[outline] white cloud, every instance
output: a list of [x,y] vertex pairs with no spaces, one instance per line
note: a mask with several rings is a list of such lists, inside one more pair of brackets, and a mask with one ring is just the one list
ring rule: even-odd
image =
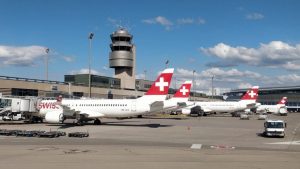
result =
[[177,23],[180,24],[193,24],[194,23],[194,19],[190,18],[179,18],[181,19],[177,19]]
[[121,23],[121,21],[110,17],[108,17],[107,20],[112,26],[117,28],[122,26]]
[[236,69],[232,69],[228,70],[227,71],[219,68],[211,68],[206,70],[205,70],[201,72],[201,75],[204,77],[208,77],[215,76],[220,78],[224,78],[224,80],[230,80],[230,78],[240,77],[257,78],[261,78],[261,75],[258,73],[250,71],[245,71],[243,72]]
[[246,15],[246,19],[251,20],[259,20],[264,18],[264,15],[260,13],[251,13]]
[[200,24],[198,25],[203,24],[207,23],[206,22],[204,19],[199,17],[198,19],[190,18],[183,18],[177,19],[177,24],[181,25],[190,24]]
[[[88,74],[89,73],[89,69],[87,68],[83,68],[79,70],[74,70],[69,73],[72,74],[74,75],[75,74]],[[91,69],[91,74],[96,75],[105,75],[103,73],[96,71],[98,70]]]
[[176,24],[179,25],[196,24],[201,25],[206,23],[206,21],[202,18],[200,17],[196,19],[192,18],[180,18],[176,20],[175,24],[172,21],[163,16],[158,16],[154,18],[146,19],[142,20],[143,23],[150,24],[158,24],[164,26],[166,30],[171,30],[172,27]]
[[166,18],[161,16],[159,16],[155,18],[155,21],[160,24],[164,26],[171,26],[174,24]]
[[[194,89],[198,91],[203,91],[207,93],[211,89],[212,79],[212,75],[213,77],[214,83],[214,87],[218,87],[220,91],[228,91],[229,88],[233,89],[243,87],[251,86],[251,84],[256,85],[258,85],[259,82],[261,85],[264,80],[268,81],[272,78],[268,78],[258,73],[246,70],[247,71],[242,71],[235,69],[230,69],[226,70],[218,68],[209,68],[211,69],[207,69],[200,72],[195,71],[194,76],[195,83]],[[181,68],[177,68],[176,71],[174,75],[176,79],[187,80],[192,80],[193,78],[193,70],[189,70]]]
[[205,24],[206,22],[207,21],[202,18],[198,18],[196,21],[197,24]]
[[103,66],[102,69],[106,71],[110,70],[109,69],[107,66]]
[[141,74],[136,74],[136,79],[145,79],[145,74],[143,73]]
[[[199,72],[195,72],[194,75],[195,84],[194,89],[198,91],[202,91],[207,92],[211,89],[212,75],[214,75],[214,88],[218,88],[222,91],[225,91],[229,89],[246,88],[256,85],[263,87],[290,86],[295,86],[300,84],[300,74],[293,73],[293,74],[274,76],[268,76],[260,74],[259,73],[246,70],[247,71],[242,71],[235,69],[230,69],[226,70],[218,68],[210,68]],[[187,80],[193,80],[193,70],[189,70],[181,68],[176,69],[174,76],[182,81]]]
[[73,62],[74,61],[74,57],[70,56],[64,56],[63,59],[67,62]]
[[209,48],[201,48],[200,50],[204,53],[208,55],[215,56],[224,60],[224,63],[230,61],[236,63],[240,63],[247,64],[253,66],[281,67],[288,70],[300,70],[300,44],[295,45],[291,45],[287,43],[280,41],[271,41],[270,43],[266,44],[261,43],[259,48],[249,48],[241,46],[233,47],[224,43],[220,43],[213,47]]
[[172,25],[173,25],[173,23],[165,17],[161,16],[157,16],[157,17],[149,19],[146,19],[141,22],[143,22],[149,24],[159,24],[165,27],[166,30],[170,30]]
[[238,84],[237,88],[242,89],[249,88],[253,86],[252,84],[245,82],[240,82],[242,83]]
[[40,46],[25,46],[21,47],[11,46],[0,46],[0,61],[1,61],[3,65],[7,65],[24,66],[31,66],[35,65],[37,61],[41,60],[46,54],[46,47]]
[[299,85],[300,81],[300,75],[296,74],[290,74],[288,75],[282,75],[277,77],[276,79],[278,82],[276,83],[282,84],[286,86],[291,85]]

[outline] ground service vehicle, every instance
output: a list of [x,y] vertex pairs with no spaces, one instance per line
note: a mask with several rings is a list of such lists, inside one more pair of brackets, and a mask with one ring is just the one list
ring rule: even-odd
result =
[[70,133],[69,132],[68,137],[81,137],[79,138],[85,137],[89,137],[89,133],[87,132],[72,132],[74,133]]
[[278,137],[283,137],[281,138],[285,137],[285,133],[286,123],[282,120],[266,120],[264,124],[264,127],[265,129],[263,134],[266,136],[271,137],[273,136]]

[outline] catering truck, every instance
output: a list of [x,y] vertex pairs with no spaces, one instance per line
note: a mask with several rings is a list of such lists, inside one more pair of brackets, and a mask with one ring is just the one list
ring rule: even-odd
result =
[[265,129],[263,134],[268,137],[274,137],[272,136],[279,137],[283,137],[281,138],[285,137],[285,133],[286,123],[282,120],[266,120],[264,124],[264,127]]

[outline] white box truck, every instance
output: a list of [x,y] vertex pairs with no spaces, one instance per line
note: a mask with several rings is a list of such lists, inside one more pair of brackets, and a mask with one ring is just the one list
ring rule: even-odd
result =
[[264,129],[265,127],[264,134],[265,136],[270,137],[274,137],[272,136],[279,137],[283,137],[281,138],[285,137],[285,133],[286,123],[282,120],[266,120],[264,124]]

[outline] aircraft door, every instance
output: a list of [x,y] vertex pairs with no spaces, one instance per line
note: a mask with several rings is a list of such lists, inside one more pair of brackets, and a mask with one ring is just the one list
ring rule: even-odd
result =
[[132,103],[131,110],[132,112],[136,112],[136,100],[133,100]]

